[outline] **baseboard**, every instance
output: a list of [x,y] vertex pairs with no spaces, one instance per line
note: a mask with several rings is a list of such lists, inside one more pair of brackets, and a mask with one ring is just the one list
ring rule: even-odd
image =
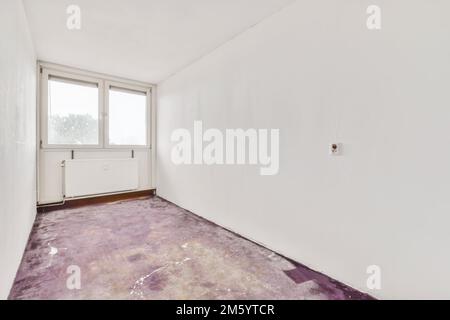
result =
[[96,196],[95,197],[83,198],[67,200],[64,203],[52,205],[46,205],[38,206],[37,209],[38,213],[45,213],[65,209],[81,207],[91,205],[101,204],[106,203],[139,198],[144,197],[150,197],[155,195],[155,189],[146,190],[138,191],[116,194]]

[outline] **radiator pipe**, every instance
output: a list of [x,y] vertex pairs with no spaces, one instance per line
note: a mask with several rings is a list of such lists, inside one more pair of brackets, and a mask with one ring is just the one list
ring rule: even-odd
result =
[[41,205],[38,204],[37,206],[38,210],[39,208],[43,208],[52,207],[61,206],[65,205],[65,199],[60,202],[52,203]]

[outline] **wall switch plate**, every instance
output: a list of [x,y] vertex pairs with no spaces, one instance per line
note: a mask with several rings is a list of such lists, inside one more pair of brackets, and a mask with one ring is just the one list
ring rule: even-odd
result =
[[332,156],[338,156],[342,155],[342,151],[343,147],[342,143],[333,143],[329,145],[329,154]]

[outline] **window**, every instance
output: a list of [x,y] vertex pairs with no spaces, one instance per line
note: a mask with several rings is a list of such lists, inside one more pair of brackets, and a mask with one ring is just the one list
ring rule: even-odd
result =
[[138,145],[145,146],[147,143],[147,115],[147,96],[146,92],[141,92],[128,90],[116,87],[110,87],[108,100],[109,102],[109,135],[109,145],[125,146],[130,145]]
[[42,148],[65,149],[103,148],[150,148],[150,88],[133,82],[114,82],[107,79],[97,77],[85,72],[78,74],[56,69],[47,69],[45,66],[42,70],[41,86],[42,90],[41,117],[41,126]]
[[98,88],[97,84],[79,82],[55,77],[49,77],[48,86],[48,144],[55,145],[99,145],[99,117]]

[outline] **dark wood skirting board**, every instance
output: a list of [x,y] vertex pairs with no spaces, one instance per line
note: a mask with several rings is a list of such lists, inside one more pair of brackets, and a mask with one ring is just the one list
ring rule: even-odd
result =
[[38,213],[44,213],[59,210],[79,207],[99,204],[119,201],[145,197],[151,197],[155,195],[156,190],[152,189],[153,190],[147,190],[116,194],[108,195],[104,195],[96,197],[85,198],[79,199],[66,200],[64,204],[58,205],[47,205],[37,206]]

